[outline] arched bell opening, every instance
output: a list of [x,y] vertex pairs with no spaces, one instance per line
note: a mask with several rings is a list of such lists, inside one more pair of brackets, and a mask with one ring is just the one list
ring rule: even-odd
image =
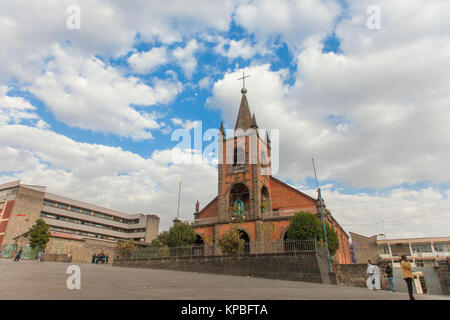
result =
[[231,209],[230,215],[234,218],[240,216],[243,218],[248,217],[250,210],[250,196],[248,187],[244,184],[240,183],[236,183],[232,188],[230,192],[229,199],[229,206]]

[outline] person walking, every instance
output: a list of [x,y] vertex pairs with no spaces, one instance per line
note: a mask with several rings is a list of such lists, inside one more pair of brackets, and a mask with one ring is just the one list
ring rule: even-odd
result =
[[109,255],[106,253],[105,259],[106,263],[107,265],[109,260]]
[[395,289],[393,277],[393,270],[391,266],[392,265],[388,263],[388,264],[385,271],[391,286],[392,290],[392,292],[395,292]]
[[17,253],[14,259],[14,262],[18,262],[20,260],[22,252],[22,246]]
[[405,282],[406,282],[410,299],[411,300],[415,300],[415,299],[413,295],[413,289],[412,285],[413,279],[413,275],[411,269],[411,265],[409,261],[408,263],[406,256],[402,255],[401,259],[402,259],[401,265],[402,277]]
[[67,255],[66,262],[71,262],[72,260],[72,255],[70,251]]
[[375,285],[375,278],[374,267],[371,263],[371,261],[369,258],[368,263],[367,272],[370,276],[371,281],[373,288],[373,290],[376,290]]

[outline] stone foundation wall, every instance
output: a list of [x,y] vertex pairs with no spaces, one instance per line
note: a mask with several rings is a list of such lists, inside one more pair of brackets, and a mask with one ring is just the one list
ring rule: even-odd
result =
[[48,255],[67,256],[67,252],[71,252],[72,256],[72,262],[83,263],[91,263],[93,253],[99,253],[102,249],[105,254],[108,253],[109,257],[109,262],[107,263],[112,263],[114,259],[114,250],[117,244],[115,243],[88,239],[84,240],[76,240],[57,238],[52,237],[49,243],[47,244],[45,257]]
[[114,266],[135,267],[141,267],[155,269],[175,270],[182,271],[235,275],[287,280],[301,281],[319,283],[330,283],[330,279],[323,276],[319,267],[319,263],[318,258],[315,253],[303,253],[300,255],[279,255],[267,254],[255,256],[251,255],[241,256],[209,256],[181,258],[162,258],[137,261],[128,261],[125,259],[118,259],[114,261]]

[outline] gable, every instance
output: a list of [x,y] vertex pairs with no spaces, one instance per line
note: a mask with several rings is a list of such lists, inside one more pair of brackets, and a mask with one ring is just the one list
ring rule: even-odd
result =
[[203,209],[199,211],[199,213],[197,217],[197,219],[202,219],[214,217],[217,217],[218,211],[218,197],[216,196],[213,200],[208,203]]
[[287,208],[303,209],[313,213],[317,212],[316,203],[316,199],[313,198],[305,194],[283,182],[271,176],[270,184],[271,182],[271,200],[273,209],[289,209]]

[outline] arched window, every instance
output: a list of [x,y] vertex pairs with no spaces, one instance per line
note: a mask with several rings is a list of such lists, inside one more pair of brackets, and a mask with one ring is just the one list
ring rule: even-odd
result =
[[198,256],[200,256],[204,254],[204,242],[202,237],[201,236],[197,234],[196,237],[196,239],[193,248],[193,255]]
[[233,165],[245,164],[245,151],[243,148],[239,147],[238,147],[234,149],[234,152]]
[[240,238],[244,240],[245,241],[244,246],[244,254],[249,254],[250,252],[250,244],[249,246],[250,240],[248,234],[244,231],[243,230],[239,230],[239,232]]

